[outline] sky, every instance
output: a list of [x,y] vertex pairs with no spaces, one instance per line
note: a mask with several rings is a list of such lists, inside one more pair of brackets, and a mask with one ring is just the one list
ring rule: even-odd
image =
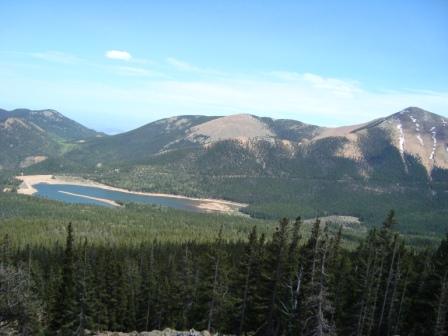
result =
[[245,113],[276,118],[287,118],[325,126],[334,126],[360,123],[396,112],[409,106],[417,106],[448,117],[448,0],[379,0],[373,1],[299,0],[271,1],[257,0],[171,1],[117,0],[91,1],[0,0],[0,108],[56,109],[67,116],[95,129],[112,133],[131,129],[161,118],[189,114],[222,115]]

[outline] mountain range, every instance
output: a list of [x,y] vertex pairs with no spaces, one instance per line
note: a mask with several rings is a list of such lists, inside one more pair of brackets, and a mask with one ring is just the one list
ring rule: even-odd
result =
[[156,121],[126,133],[109,136],[90,130],[52,110],[37,111],[17,110],[9,112],[0,109],[0,138],[2,145],[0,164],[4,170],[22,170],[27,173],[62,173],[80,175],[113,185],[136,190],[165,192],[193,196],[225,198],[250,204],[244,211],[255,217],[308,216],[336,214],[355,215],[367,223],[377,223],[390,207],[402,214],[400,227],[409,232],[417,231],[438,232],[448,229],[448,119],[416,107],[410,107],[391,115],[358,125],[331,128],[312,125],[293,120],[267,118],[244,114],[220,117],[200,116],[177,116]]

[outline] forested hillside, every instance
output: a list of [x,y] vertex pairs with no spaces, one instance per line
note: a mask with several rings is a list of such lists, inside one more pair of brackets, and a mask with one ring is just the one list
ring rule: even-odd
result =
[[250,204],[244,211],[253,217],[275,219],[284,216],[294,217],[298,212],[306,217],[322,216],[338,214],[356,216],[370,226],[381,221],[381,214],[394,207],[403,216],[398,230],[409,233],[445,233],[448,229],[446,218],[448,214],[448,122],[442,117],[414,106],[385,117],[362,124],[332,128],[315,126],[292,120],[278,120],[247,115],[234,115],[222,117],[182,116],[163,119],[123,134],[90,140],[78,145],[61,157],[52,158],[27,168],[25,173],[49,173],[78,175],[107,184],[129,189],[150,192],[160,192],[199,197],[221,198]]
[[42,331],[49,335],[82,335],[83,329],[122,331],[162,329],[166,327],[187,330],[191,328],[238,335],[445,335],[448,327],[448,237],[435,249],[415,251],[405,246],[401,237],[395,230],[396,220],[391,211],[379,229],[371,230],[355,249],[347,250],[341,243],[341,231],[332,233],[316,219],[308,238],[303,237],[301,220],[281,220],[273,234],[268,236],[253,227],[245,240],[230,242],[223,238],[223,229],[216,228],[214,240],[206,243],[192,241],[180,243],[163,243],[156,238],[152,241],[133,246],[110,243],[99,246],[79,237],[76,226],[68,224],[65,244],[14,248],[8,235],[2,238],[0,253],[0,280],[3,289],[0,293],[0,331],[15,329],[25,334],[38,334]]

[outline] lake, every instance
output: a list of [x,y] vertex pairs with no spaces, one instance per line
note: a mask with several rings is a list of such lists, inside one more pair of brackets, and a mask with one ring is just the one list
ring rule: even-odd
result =
[[53,200],[62,201],[67,203],[84,204],[114,207],[114,205],[98,199],[103,199],[122,202],[132,202],[165,206],[177,209],[195,212],[211,212],[197,206],[207,201],[197,200],[185,198],[179,198],[166,196],[156,196],[122,192],[113,190],[109,190],[93,186],[84,186],[69,184],[56,184],[38,183],[33,186],[37,191],[35,195]]

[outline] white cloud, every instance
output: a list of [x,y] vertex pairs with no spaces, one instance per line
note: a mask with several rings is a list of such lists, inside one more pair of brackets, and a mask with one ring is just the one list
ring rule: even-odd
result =
[[167,63],[174,67],[178,70],[185,71],[199,71],[200,69],[196,67],[191,64],[172,57],[170,57],[166,59]]
[[360,87],[358,82],[349,80],[345,80],[327,77],[323,77],[319,75],[311,73],[306,73],[302,74],[294,72],[279,71],[275,71],[271,73],[274,77],[285,81],[296,82],[307,82],[316,88],[323,89],[327,90],[336,94],[352,96],[354,94],[361,91]]
[[119,76],[120,75],[126,76],[145,77],[163,77],[165,76],[161,73],[143,68],[139,67],[122,66],[118,66],[113,68]]
[[59,63],[68,64],[73,64],[79,62],[81,59],[74,55],[58,51],[44,51],[46,52],[41,52],[31,53],[31,56],[35,58],[41,59],[46,61]]
[[166,60],[167,63],[174,68],[179,71],[193,73],[197,75],[211,76],[224,77],[228,76],[229,74],[219,71],[212,69],[199,67],[192,64],[176,58],[172,57],[168,57]]
[[357,92],[361,92],[361,90],[356,83],[351,81],[343,80],[332,78],[325,78],[315,74],[310,73],[306,73],[302,76],[304,80],[312,84],[314,87],[328,90],[338,94],[345,95],[352,95]]
[[127,61],[130,61],[132,58],[131,54],[129,52],[120,50],[110,50],[105,53],[105,57],[111,59]]

